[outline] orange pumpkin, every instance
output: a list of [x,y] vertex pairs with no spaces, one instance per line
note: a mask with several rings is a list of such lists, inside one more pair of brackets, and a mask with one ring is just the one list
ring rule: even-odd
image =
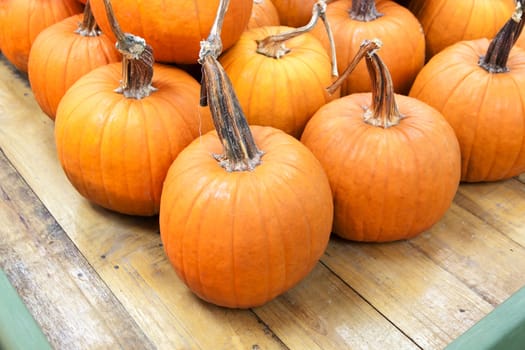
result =
[[41,31],[51,25],[75,14],[82,12],[83,5],[76,0],[63,0],[59,1],[51,0],[3,0],[3,14],[0,21],[1,45],[4,56],[19,70],[23,72],[27,72],[27,66],[30,50],[33,42]]
[[312,9],[313,5],[318,1],[316,0],[272,0],[278,12],[280,20],[280,24],[284,26],[299,27],[307,24],[310,19],[312,15]]
[[[425,39],[419,22],[409,10],[393,1],[357,0],[338,0],[328,4],[326,14],[333,32],[336,47],[338,67],[339,71],[343,71],[356,54],[363,40],[370,38],[379,38],[384,44],[382,51],[382,56],[391,73],[395,91],[402,94],[407,94],[412,83],[425,61]],[[341,86],[341,96],[357,92],[368,92],[372,90],[365,65],[363,61]],[[324,30],[318,26],[311,32],[322,41],[327,50],[329,47],[329,42]]]
[[462,180],[467,182],[494,181],[509,178],[525,171],[525,51],[517,46],[511,49],[514,38],[518,37],[522,27],[514,19],[523,17],[519,7],[514,15],[493,40],[481,39],[460,42],[448,47],[433,57],[421,71],[414,83],[409,95],[427,103],[441,112],[454,129],[459,140],[462,154]]
[[[295,137],[299,138],[306,123],[316,110],[334,97],[326,93],[325,89],[332,81],[332,62],[320,42],[308,32],[308,27],[302,27],[296,30],[290,27],[270,27],[266,26],[245,31],[237,43],[220,57],[220,61],[230,78],[247,119],[250,124],[276,127]],[[319,16],[323,9],[315,5],[315,17]]]
[[[206,37],[213,23],[219,0],[182,0],[169,2],[158,0],[139,2],[135,0],[113,0],[112,4],[116,16],[124,32],[133,33],[145,39],[153,48],[157,61],[171,63],[192,64],[197,63],[200,41]],[[237,0],[231,3],[224,21],[224,25],[221,36],[225,49],[233,45],[238,39],[247,26],[252,10],[253,0]],[[103,32],[111,36],[111,30],[105,14],[103,0],[91,0],[94,15]]]
[[460,175],[460,155],[459,146],[453,130],[440,113],[419,100],[394,93],[389,73],[384,63],[375,52],[379,46],[375,41],[365,41],[349,68],[352,69],[363,54],[371,71],[373,89],[371,93],[355,93],[333,101],[320,108],[307,124],[301,140],[319,159],[328,176],[334,197],[334,233],[348,240],[376,242],[392,241],[414,237],[434,225],[448,210],[458,187]]
[[428,60],[433,56],[445,48],[462,40],[469,40],[483,38],[493,38],[498,31],[513,11],[516,0],[412,0],[409,5],[409,9],[414,13],[421,23],[425,34],[426,42],[426,59]]
[[[179,152],[201,133],[211,129],[209,114],[199,107],[200,85],[187,73],[177,68],[153,63],[152,51],[142,38],[129,34],[123,34],[114,20],[114,16],[110,15],[112,25],[118,39],[117,46],[123,55],[123,63],[112,63],[95,69],[80,78],[68,90],[59,104],[55,122],[55,140],[59,160],[69,180],[79,193],[100,206],[125,214],[146,216],[158,214],[162,187],[167,170]],[[109,0],[105,0],[110,11]]]
[[249,22],[248,21],[247,29],[250,29],[265,26],[279,26],[280,22],[279,15],[275,6],[271,0],[253,0],[253,6],[252,11]]
[[93,17],[88,3],[85,8],[84,14],[72,16],[50,26],[42,31],[33,43],[28,62],[28,77],[36,100],[44,113],[54,120],[59,102],[69,87],[79,78],[96,67],[110,63],[120,61],[121,57],[115,47],[114,42],[100,32]]
[[167,256],[179,276],[197,296],[211,303],[232,308],[247,308],[262,305],[296,285],[313,269],[326,248],[329,239],[333,213],[331,192],[327,178],[319,162],[308,149],[293,137],[275,128],[255,126],[251,128],[247,124],[228,77],[213,54],[219,52],[216,46],[200,58],[204,73],[205,101],[211,109],[216,131],[204,135],[184,149],[170,167],[162,193],[160,216],[160,234]]

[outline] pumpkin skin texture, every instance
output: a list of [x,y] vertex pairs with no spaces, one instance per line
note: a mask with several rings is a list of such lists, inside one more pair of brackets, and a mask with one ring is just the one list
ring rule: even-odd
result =
[[247,27],[249,29],[265,26],[279,26],[280,22],[279,15],[275,6],[271,0],[253,0],[253,4],[252,13],[249,21]]
[[414,13],[421,23],[425,34],[426,42],[426,57],[427,61],[436,54],[445,48],[460,41],[484,38],[493,38],[498,31],[508,19],[514,10],[515,4],[515,0],[464,0],[460,1],[454,0],[412,0],[409,5],[409,9]]
[[297,27],[306,25],[309,21],[312,15],[312,9],[317,0],[272,0],[278,12],[280,20],[280,24],[284,26]]
[[35,98],[44,113],[54,120],[59,102],[69,87],[80,77],[97,67],[110,63],[120,61],[121,56],[115,47],[115,43],[103,34],[95,36],[85,36],[75,32],[83,18],[83,15],[75,15],[50,26],[42,31],[33,43],[28,62],[28,77]]
[[[407,94],[415,77],[424,64],[425,60],[425,40],[420,24],[413,14],[406,8],[392,1],[385,0],[377,1],[376,5],[377,11],[383,15],[371,21],[364,21],[352,19],[349,14],[352,7],[352,0],[338,0],[328,4],[326,14],[333,32],[336,48],[339,73],[343,71],[356,54],[363,40],[374,38],[379,38],[383,43],[381,50],[383,60],[388,67],[394,84],[394,90],[401,94]],[[368,92],[372,90],[365,63],[361,62],[341,86],[341,96],[347,95],[358,92]],[[312,32],[321,41],[328,53],[329,47],[329,41],[322,24],[318,23]]]
[[20,71],[26,74],[29,56],[31,47],[38,34],[44,29],[51,25],[71,16],[82,12],[83,5],[76,0],[64,0],[60,1],[48,0],[3,0],[4,13],[0,22],[0,28],[2,44],[2,51],[7,60],[13,64]]
[[[181,0],[169,2],[158,0],[141,1],[133,0],[112,0],[112,6],[116,17],[123,31],[137,35],[145,39],[153,48],[156,61],[168,63],[193,64],[197,63],[200,46],[200,41],[207,37],[214,20],[218,6],[220,0]],[[234,44],[245,29],[249,21],[254,0],[236,0],[231,2],[224,20],[221,35],[224,51]],[[103,0],[91,0],[91,5],[97,22],[104,33],[114,39],[105,11]]]
[[395,94],[400,113],[404,116],[397,125],[386,128],[371,125],[364,122],[363,118],[365,106],[370,106],[371,93],[356,93],[333,101],[322,107],[307,124],[301,140],[319,159],[328,176],[334,197],[334,233],[348,240],[375,242],[394,241],[414,237],[434,225],[447,211],[457,190],[460,174],[460,155],[458,143],[451,127],[437,111],[415,99]]
[[252,171],[226,172],[210,154],[222,153],[222,146],[215,132],[205,134],[182,151],[169,169],[162,194],[160,214],[160,229],[162,242],[167,255],[177,273],[193,292],[206,301],[219,305],[234,308],[246,308],[262,305],[294,286],[311,271],[325,250],[329,239],[332,222],[333,210],[331,191],[325,174],[317,159],[297,140],[275,128],[252,126],[251,130],[257,144],[264,153],[261,164]]
[[510,52],[507,63],[509,71],[504,73],[490,73],[478,65],[479,57],[485,55],[489,45],[489,39],[478,39],[454,44],[433,57],[417,76],[409,95],[425,102],[440,111],[455,130],[461,147],[462,157],[462,181],[469,182],[494,181],[509,178],[525,171],[525,105],[525,50],[515,46]]
[[332,81],[330,58],[321,44],[315,37],[308,33],[302,34],[285,42],[286,47],[290,49],[288,53],[278,59],[257,53],[257,40],[261,40],[271,35],[288,31],[294,28],[282,26],[278,27],[261,27],[245,31],[237,43],[218,59],[230,78],[249,124],[269,126],[278,128],[295,137],[299,138],[308,120],[321,106],[339,95],[332,96],[326,93],[325,89]]
[[177,154],[203,131],[211,130],[211,119],[206,109],[199,107],[200,85],[188,74],[179,69],[158,64],[154,64],[153,86],[159,89],[143,99],[127,98],[114,91],[122,77],[121,63],[112,63],[95,69],[85,75],[70,87],[59,104],[55,121],[55,136],[58,158],[69,180],[79,193],[94,203],[111,210],[125,214],[148,216],[158,214],[162,185],[167,171]]

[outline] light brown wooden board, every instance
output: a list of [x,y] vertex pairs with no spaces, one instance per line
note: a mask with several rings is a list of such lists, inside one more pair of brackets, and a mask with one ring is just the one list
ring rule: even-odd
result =
[[[148,338],[159,348],[246,349],[277,349],[281,348],[300,349],[330,349],[375,347],[414,348],[414,343],[372,306],[322,264],[318,265],[312,274],[294,289],[264,306],[253,310],[230,310],[213,306],[197,299],[179,280],[163,254],[158,232],[158,224],[155,218],[147,219],[122,216],[91,205],[74,190],[65,177],[56,158],[53,136],[53,122],[41,113],[32,96],[29,86],[3,62],[0,66],[0,147],[66,234]],[[79,315],[63,314],[65,320]]]

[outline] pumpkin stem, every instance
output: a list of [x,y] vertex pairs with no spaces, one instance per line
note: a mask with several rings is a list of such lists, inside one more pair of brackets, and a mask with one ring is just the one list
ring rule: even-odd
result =
[[377,55],[377,51],[382,46],[382,42],[378,39],[368,40],[363,41],[356,55],[338,79],[330,86],[326,90],[332,94],[355,68],[360,61],[365,58],[372,85],[371,91],[372,95],[372,100],[371,107],[365,109],[364,117],[364,121],[369,124],[386,128],[397,125],[402,118],[401,114],[396,103],[392,79],[390,74],[382,59]]
[[229,4],[229,0],[221,0],[219,6],[216,19],[208,37],[205,41],[201,41],[201,49],[199,55],[199,62],[202,66],[201,97],[201,106],[209,105],[215,128],[224,149],[224,154],[212,155],[226,171],[250,171],[260,164],[263,152],[258,149],[231,82],[228,76],[218,60],[222,50],[222,42],[220,36],[223,19]]
[[326,31],[328,35],[331,51],[332,73],[333,76],[338,76],[337,67],[335,44],[332,31],[326,16],[327,0],[319,0],[314,4],[310,21],[305,25],[286,32],[269,36],[261,40],[257,40],[257,48],[256,52],[263,55],[277,59],[285,55],[290,52],[290,49],[285,46],[285,41],[310,31],[314,28],[320,18],[322,19]]
[[111,5],[110,0],[104,0],[105,10],[113,32],[117,39],[116,48],[123,55],[122,62],[122,79],[119,86],[114,92],[121,93],[127,98],[141,99],[148,96],[157,89],[151,85],[153,77],[153,69],[154,59],[152,47],[142,38],[122,31],[115,16]]
[[83,19],[75,32],[80,35],[86,37],[93,37],[101,35],[101,31],[92,13],[90,4],[90,0],[88,0],[85,5],[83,15]]
[[354,20],[363,22],[367,22],[375,20],[384,14],[379,13],[376,8],[376,4],[375,0],[353,0],[351,8],[349,11],[350,18]]
[[522,31],[524,23],[523,18],[523,5],[524,0],[518,0],[516,3],[516,7],[514,12],[511,17],[499,31],[491,42],[487,50],[486,55],[481,57],[479,61],[478,65],[491,73],[500,73],[508,71],[507,62],[511,50]]

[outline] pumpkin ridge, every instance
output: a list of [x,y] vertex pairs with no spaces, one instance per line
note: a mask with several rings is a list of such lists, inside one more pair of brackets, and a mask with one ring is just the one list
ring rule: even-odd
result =
[[[470,160],[473,147],[477,143],[476,141],[479,136],[479,132],[481,125],[479,122],[480,118],[480,112],[482,107],[485,103],[488,93],[488,87],[492,81],[492,74],[489,74],[488,84],[483,84],[484,91],[483,92],[483,96],[477,105],[477,112],[475,113],[476,117],[476,129],[474,132],[471,142],[468,143],[470,147],[461,155],[465,154],[465,160],[464,158],[465,166],[464,164],[465,170],[465,174],[472,172],[472,168],[474,165]],[[464,91],[462,90],[456,89],[455,91]],[[494,159],[491,160],[494,161]]]
[[[144,153],[147,158],[147,167],[145,168],[150,171],[144,171],[143,174],[149,173],[149,183],[150,187],[148,190],[150,199],[153,198],[152,203],[160,203],[160,193],[155,193],[154,189],[156,188],[155,183],[155,177],[153,173],[154,169],[153,165],[154,163],[152,159],[155,152],[151,145],[150,140],[150,136],[148,132],[150,129],[148,126],[148,122],[149,116],[147,115],[147,111],[144,105],[143,101],[137,101],[140,107],[141,112],[139,113],[142,121],[142,128],[144,136],[145,147],[144,148]],[[158,211],[157,207],[154,211]],[[155,115],[156,118],[159,115]],[[160,138],[160,135],[156,136]]]
[[[525,135],[521,132],[522,138],[522,139],[520,143],[520,148],[516,155],[515,159],[512,163],[512,165],[506,173],[505,176],[507,178],[510,171],[516,167],[520,157],[519,156],[523,151],[525,142],[524,141]],[[525,115],[525,101],[524,97],[519,94],[518,94],[520,97],[522,109],[522,115]],[[518,83],[513,75],[510,76],[516,88],[516,91],[519,91],[520,87],[519,83]],[[522,129],[525,124],[525,120],[523,118],[522,121]]]

